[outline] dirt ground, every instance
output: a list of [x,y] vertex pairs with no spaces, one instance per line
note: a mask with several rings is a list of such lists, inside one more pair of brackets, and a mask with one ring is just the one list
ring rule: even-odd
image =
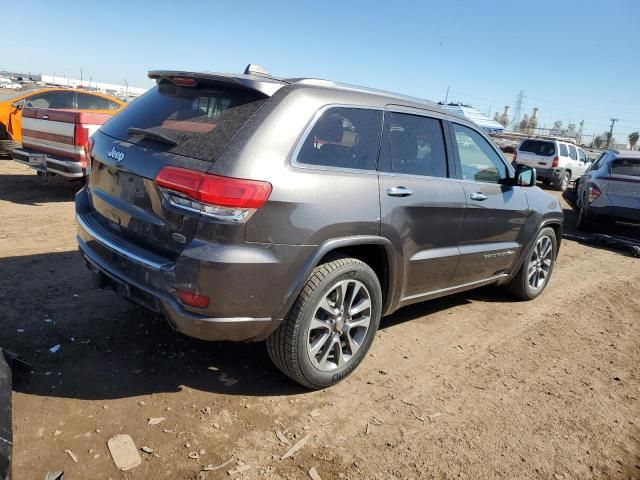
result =
[[[108,292],[91,289],[88,272],[76,251],[72,187],[44,183],[27,168],[10,161],[0,161],[0,345],[20,354],[33,365],[32,371],[17,371],[14,386],[14,479],[43,479],[47,471],[64,470],[66,479],[139,478],[204,479],[240,478],[305,479],[313,466],[323,479],[483,479],[640,478],[640,260],[623,253],[564,240],[551,283],[543,295],[531,303],[514,302],[497,288],[487,288],[406,308],[384,319],[369,356],[350,378],[335,387],[312,393],[295,386],[271,365],[263,344],[206,343],[176,334],[164,322]],[[124,473],[115,468],[105,442],[118,432],[131,435],[137,447],[151,447],[155,453],[141,453],[143,465]],[[275,435],[278,430],[292,444],[308,435],[308,442],[293,458],[279,459],[290,448]],[[568,232],[574,231],[575,215],[564,202]],[[230,476],[228,472],[241,461],[251,468]],[[201,472],[204,466],[221,464],[234,461],[217,470]],[[150,417],[165,417],[159,425],[148,425]],[[64,451],[69,449],[77,458],[77,463]],[[57,354],[48,350],[60,344]]]

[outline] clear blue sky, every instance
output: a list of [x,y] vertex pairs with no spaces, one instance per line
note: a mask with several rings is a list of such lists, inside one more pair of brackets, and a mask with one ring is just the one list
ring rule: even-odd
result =
[[125,77],[132,86],[150,86],[146,71],[161,68],[219,71],[241,71],[247,63],[260,63],[276,76],[310,76],[375,87],[438,101],[443,100],[448,86],[450,99],[470,103],[486,113],[513,104],[519,90],[525,91],[525,111],[540,107],[540,125],[550,127],[554,120],[578,122],[585,119],[585,134],[607,130],[610,116],[620,118],[613,135],[620,141],[640,126],[640,0],[578,1],[549,0],[517,1],[361,1],[173,1],[157,0],[153,2],[35,1],[23,0],[4,3],[0,8],[4,45],[0,59],[0,69],[36,72],[79,77],[81,67],[86,78],[123,84]]

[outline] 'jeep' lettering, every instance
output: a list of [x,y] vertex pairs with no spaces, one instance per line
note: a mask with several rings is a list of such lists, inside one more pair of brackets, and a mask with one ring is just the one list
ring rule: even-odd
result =
[[125,153],[118,150],[114,147],[112,147],[112,149],[108,152],[107,156],[110,158],[114,159],[118,163],[122,162],[125,156]]

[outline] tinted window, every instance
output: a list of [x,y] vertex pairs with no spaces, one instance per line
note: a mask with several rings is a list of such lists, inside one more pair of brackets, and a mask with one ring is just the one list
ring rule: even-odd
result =
[[572,160],[577,160],[578,158],[576,149],[573,145],[569,145],[569,155]]
[[617,159],[612,163],[611,168],[611,173],[614,175],[622,175],[629,176],[640,177],[640,159],[623,159]]
[[375,170],[380,138],[382,121],[382,112],[377,110],[335,107],[326,110],[316,122],[304,141],[297,157],[297,163],[335,167]]
[[559,144],[560,150],[560,155],[564,157],[566,157],[569,155],[568,152],[567,145],[565,144]]
[[380,170],[394,173],[443,177],[447,177],[447,167],[443,133],[440,120],[409,114],[391,112],[386,115],[388,119],[386,123],[384,148],[381,154]]
[[462,178],[466,180],[471,180],[484,182],[497,183],[502,179],[507,178],[507,168],[505,164],[487,141],[477,132],[467,127],[457,124],[453,124],[457,149],[462,170]]
[[546,141],[534,140],[525,140],[519,148],[520,151],[532,153],[536,155],[543,156],[553,156],[556,152],[555,143]]
[[[262,94],[253,91],[212,85],[204,85],[196,87],[179,86],[168,82],[162,82],[140,97],[108,122],[101,129],[104,133],[119,139],[141,144],[146,147],[210,161],[215,160],[247,121],[267,99]],[[127,130],[131,127],[146,129],[162,134],[177,143],[176,147],[139,135],[129,136]]]
[[121,107],[121,105],[113,101],[109,100],[108,101],[108,108],[111,110],[115,110]]
[[72,98],[74,92],[60,91],[54,91],[52,92],[45,92],[40,94],[36,94],[25,99],[25,107],[44,108],[67,109],[72,108]]
[[77,92],[77,109],[96,110],[109,110],[109,100],[98,96]]

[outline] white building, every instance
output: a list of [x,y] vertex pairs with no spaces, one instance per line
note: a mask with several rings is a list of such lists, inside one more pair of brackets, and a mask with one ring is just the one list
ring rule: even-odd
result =
[[41,74],[40,81],[47,85],[51,85],[76,88],[81,87],[90,90],[97,91],[119,97],[126,98],[136,97],[146,92],[149,88],[142,88],[94,81],[85,79],[82,80],[61,76]]

